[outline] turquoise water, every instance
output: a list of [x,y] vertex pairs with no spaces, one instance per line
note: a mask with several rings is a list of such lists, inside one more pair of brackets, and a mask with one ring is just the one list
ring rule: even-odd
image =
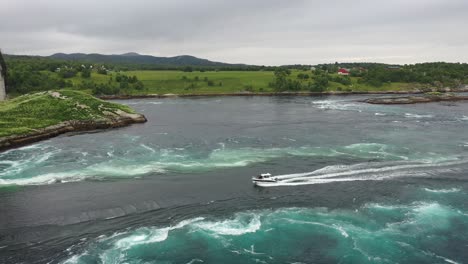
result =
[[[464,246],[460,245],[450,248],[450,244],[466,240],[466,235],[458,231],[468,230],[468,216],[465,211],[434,201],[397,205],[390,205],[370,203],[354,210],[330,210],[326,208],[289,208],[274,210],[263,210],[242,212],[225,219],[208,219],[201,217],[185,220],[174,225],[166,227],[146,227],[102,237],[88,245],[85,251],[68,259],[63,263],[266,263],[308,263],[312,260],[323,263],[457,263],[463,259],[449,259],[446,254],[456,254],[456,250],[463,250]],[[451,194],[463,199],[468,198],[466,194]],[[454,189],[449,192],[458,193],[460,189]]]
[[[350,263],[463,263],[467,260],[468,228],[468,132],[468,106],[462,103],[391,106],[368,105],[359,102],[360,96],[315,98],[301,97],[206,98],[122,101],[148,116],[149,123],[109,131],[62,136],[21,148],[0,153],[0,263]],[[279,178],[280,182],[259,187],[252,186],[251,176],[268,171]]]

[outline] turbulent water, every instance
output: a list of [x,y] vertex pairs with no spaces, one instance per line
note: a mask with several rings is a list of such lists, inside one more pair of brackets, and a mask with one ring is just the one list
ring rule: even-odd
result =
[[[0,263],[339,263],[464,263],[468,258],[468,105],[461,103],[435,103],[418,105],[386,106],[363,104],[356,96],[315,98],[303,97],[202,98],[122,101],[148,116],[149,123],[104,132],[67,135],[25,147],[0,153]],[[278,182],[252,187],[251,176],[268,171],[278,177]]]

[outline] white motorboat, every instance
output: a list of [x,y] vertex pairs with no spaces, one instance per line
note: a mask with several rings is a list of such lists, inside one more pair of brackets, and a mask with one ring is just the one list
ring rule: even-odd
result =
[[252,182],[255,184],[260,183],[272,183],[277,182],[277,179],[274,177],[269,173],[262,173],[264,174],[259,174],[259,175],[252,178]]

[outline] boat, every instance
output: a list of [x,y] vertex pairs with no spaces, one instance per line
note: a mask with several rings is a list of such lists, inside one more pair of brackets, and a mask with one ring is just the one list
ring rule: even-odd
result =
[[262,173],[264,174],[260,174],[252,178],[252,182],[255,184],[260,183],[272,183],[277,182],[277,178],[273,177],[272,176],[270,173]]

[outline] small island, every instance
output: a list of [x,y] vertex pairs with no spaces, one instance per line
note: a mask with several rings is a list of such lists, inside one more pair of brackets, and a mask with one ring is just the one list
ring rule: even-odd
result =
[[432,102],[453,101],[461,101],[468,100],[468,96],[452,94],[448,93],[430,92],[432,93],[427,93],[422,95],[414,96],[395,97],[373,98],[369,98],[362,101],[370,104],[407,104],[428,103]]
[[24,145],[60,135],[68,132],[81,131],[88,131],[98,129],[104,129],[124,126],[135,123],[143,123],[147,121],[145,117],[127,106],[104,101],[87,94],[80,92],[68,90],[62,90],[58,91],[49,91],[23,95],[13,99],[6,101],[0,103],[0,151]]

